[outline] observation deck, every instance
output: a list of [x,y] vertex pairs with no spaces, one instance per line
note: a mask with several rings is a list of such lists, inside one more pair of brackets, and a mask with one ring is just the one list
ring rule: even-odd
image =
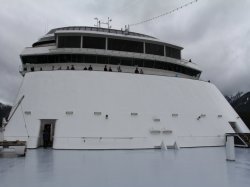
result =
[[93,27],[73,26],[75,27],[65,27],[53,29],[32,45],[32,47],[25,48],[21,55],[22,63],[23,65],[21,70],[20,70],[23,75],[27,72],[33,71],[54,70],[83,70],[91,66],[92,70],[103,71],[108,67],[109,70],[130,73],[135,73],[138,71],[146,74],[150,74],[199,79],[201,71],[196,64],[181,58],[181,53],[182,47],[160,41],[154,37],[138,33],[126,31]]

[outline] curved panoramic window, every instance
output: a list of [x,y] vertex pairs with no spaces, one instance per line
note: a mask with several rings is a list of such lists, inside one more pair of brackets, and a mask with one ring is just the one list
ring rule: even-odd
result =
[[123,51],[132,52],[143,53],[143,42],[133,41],[127,40],[115,39],[109,38],[108,41],[108,49],[111,50]]
[[80,48],[81,46],[81,36],[59,36],[58,39],[58,48]]
[[151,60],[144,60],[144,67],[150,68],[154,68],[154,65],[155,61]]
[[167,57],[176,58],[177,59],[181,59],[181,51],[178,49],[177,49],[170,47],[166,46],[165,48],[166,54]]
[[98,56],[92,55],[84,55],[84,62],[87,63],[96,63],[97,58],[96,57]]
[[133,66],[133,59],[131,58],[121,58],[120,60],[120,64],[124,66]]
[[[149,54],[161,56],[165,56],[164,55],[168,57],[177,59],[181,59],[181,49],[172,47],[170,46],[165,46],[165,50],[163,45],[152,43],[145,43],[145,50],[144,47],[144,43],[140,41],[136,41],[126,40],[122,39],[108,38],[108,42],[105,37],[82,36],[80,36],[58,36],[58,40],[57,44],[58,48],[79,48],[102,49],[106,49],[106,44],[108,50],[120,51],[129,52],[142,53]],[[51,40],[53,41],[43,41],[45,42],[40,41],[34,44],[33,43],[33,47],[41,45],[51,45],[56,41]],[[81,38],[82,37],[82,44],[81,42]]]
[[133,64],[134,66],[143,67],[144,65],[144,60],[142,59],[133,59]]
[[109,57],[109,64],[118,65],[122,64],[121,63],[120,58],[118,57]]
[[106,38],[96,37],[83,37],[82,47],[85,48],[100,49],[105,49],[106,45]]
[[146,54],[150,54],[164,56],[164,46],[162,45],[155,44],[149,43],[145,43],[146,50],[145,48],[145,50]]
[[108,64],[109,62],[109,58],[106,56],[97,56],[96,63],[101,64]]
[[171,63],[167,62],[151,60],[141,59],[131,58],[115,57],[105,56],[93,55],[71,54],[61,54],[59,55],[49,55],[27,56],[23,56],[21,57],[23,62],[23,64],[36,64],[57,63],[93,63],[104,64],[121,65],[126,66],[141,67],[159,69],[177,72],[192,76],[196,76],[200,74],[201,73],[200,71],[176,64]]

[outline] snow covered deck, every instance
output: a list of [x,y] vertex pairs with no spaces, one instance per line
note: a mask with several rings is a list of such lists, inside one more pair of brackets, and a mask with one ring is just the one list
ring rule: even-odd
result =
[[234,186],[241,186],[239,187],[249,186],[250,182],[250,149],[236,148],[236,162],[226,162],[225,147],[218,147],[216,148],[185,148],[178,150],[169,150],[165,151],[157,150],[107,150],[103,151],[77,150],[59,150],[45,149],[27,150],[27,157],[13,157],[10,155],[5,155],[0,158],[0,186],[9,187],[21,186],[30,187],[51,186],[55,187],[84,186],[90,187],[95,186],[120,187],[137,186],[135,187],[156,186],[154,187],[169,186],[173,187],[182,186],[201,186],[206,187],[217,186],[221,187]]

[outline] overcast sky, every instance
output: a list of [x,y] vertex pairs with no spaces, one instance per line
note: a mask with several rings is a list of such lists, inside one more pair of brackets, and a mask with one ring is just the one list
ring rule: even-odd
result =
[[[198,64],[203,71],[201,79],[206,80],[210,80],[220,89],[223,94],[231,95],[239,91],[250,91],[250,0],[198,0],[198,2],[191,5],[174,13],[145,24],[139,25],[135,27],[131,27],[131,31],[139,32],[157,37],[161,40],[184,47],[182,54],[182,58],[189,59]],[[112,18],[112,28],[119,29],[125,25],[144,20],[158,15],[176,8],[192,0],[189,0],[101,0],[0,0],[0,102],[13,104],[22,80],[19,70],[21,63],[19,55],[24,48],[30,46],[48,30],[58,27],[79,25],[82,26],[93,26],[95,22],[94,18],[97,17],[106,22],[108,16]]]

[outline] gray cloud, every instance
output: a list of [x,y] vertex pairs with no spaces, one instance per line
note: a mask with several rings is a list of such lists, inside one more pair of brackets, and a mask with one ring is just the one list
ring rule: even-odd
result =
[[[190,58],[203,69],[202,79],[206,80],[210,80],[225,94],[233,94],[238,91],[250,91],[250,65],[249,61],[250,57],[250,25],[248,19],[250,15],[250,2],[246,0],[219,0],[215,1],[203,0],[199,0],[198,2],[186,8],[172,14],[151,22],[131,28],[132,31],[139,32],[152,35],[164,41],[178,45],[183,46],[183,58],[189,59]],[[19,56],[24,47],[30,46],[49,29],[63,26],[76,25],[87,25],[92,26],[95,24],[94,17],[99,17],[105,22],[108,16],[113,18],[112,24],[113,28],[121,29],[125,24],[134,23],[152,17],[173,9],[190,1],[188,0],[177,1],[147,0],[136,0],[132,1],[124,0],[73,0],[69,1],[63,0],[45,0],[41,1],[27,0],[2,0],[0,8],[0,76],[0,102],[14,103],[22,78],[18,71],[21,64]]]

